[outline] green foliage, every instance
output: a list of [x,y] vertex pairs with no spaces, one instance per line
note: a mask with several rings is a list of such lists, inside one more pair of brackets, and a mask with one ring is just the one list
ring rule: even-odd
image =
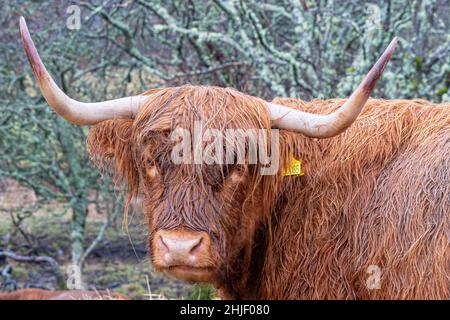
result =
[[23,276],[27,275],[28,271],[24,268],[19,266],[14,266],[12,269],[11,276],[15,278],[23,277]]
[[438,96],[442,96],[448,92],[449,88],[447,87],[443,87],[439,89],[438,89],[436,93]]
[[[450,69],[450,8],[446,0],[374,1],[365,4],[355,0],[341,4],[332,0],[284,1],[167,0],[106,1],[92,0],[77,3],[81,10],[81,28],[74,31],[65,27],[70,15],[65,12],[68,4],[45,1],[39,6],[25,2],[9,5],[4,15],[9,21],[10,28],[2,35],[9,42],[3,56],[2,66],[5,91],[22,93],[29,71],[18,42],[14,36],[17,29],[16,10],[27,16],[34,37],[51,71],[68,91],[76,97],[92,100],[109,98],[142,91],[153,87],[182,84],[188,82],[232,87],[268,99],[278,96],[290,96],[304,99],[348,96],[394,36],[399,36],[399,47],[374,95],[387,98],[406,98],[419,97],[439,102],[444,98],[435,89],[444,86]],[[9,61],[19,61],[19,68],[10,66]]]
[[216,297],[216,291],[211,285],[205,284],[195,284],[190,291],[188,298],[188,299],[195,300],[210,300]]

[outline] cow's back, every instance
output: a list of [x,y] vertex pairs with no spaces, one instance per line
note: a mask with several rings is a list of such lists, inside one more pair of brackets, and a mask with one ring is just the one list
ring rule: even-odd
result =
[[[422,101],[394,101],[370,100],[359,120],[342,135],[326,140],[312,140],[298,136],[297,154],[303,161],[305,175],[301,177],[290,177],[279,183],[281,190],[274,190],[284,198],[277,210],[277,219],[263,272],[263,297],[268,298],[362,298],[415,299],[450,298],[450,105],[435,105]],[[314,112],[327,113],[343,101],[314,101],[309,105],[302,103],[297,107]],[[293,138],[291,133],[281,133],[281,141]],[[296,103],[291,99],[286,104],[292,106]]]

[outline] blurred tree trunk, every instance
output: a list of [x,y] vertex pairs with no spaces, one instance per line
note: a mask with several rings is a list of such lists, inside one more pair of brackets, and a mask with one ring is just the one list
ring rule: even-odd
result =
[[[73,215],[72,213],[71,230],[71,255],[72,267],[79,271],[78,275],[80,278],[80,282],[79,282],[82,286],[82,269],[81,260],[84,253],[85,229],[88,212],[87,200],[80,198],[79,197],[72,207]],[[84,289],[82,288],[75,288],[78,289]]]
[[72,268],[76,273],[77,280],[74,283],[76,289],[83,289],[82,264],[82,259],[84,252],[85,230],[88,213],[87,184],[85,171],[82,165],[83,161],[81,159],[83,156],[78,151],[74,143],[74,139],[73,132],[66,130],[67,124],[64,120],[58,117],[56,120],[56,125],[58,129],[58,135],[61,146],[61,150],[69,164],[68,170],[69,170],[68,178],[67,193],[72,195],[71,204],[72,213],[70,238],[71,240],[71,256]]

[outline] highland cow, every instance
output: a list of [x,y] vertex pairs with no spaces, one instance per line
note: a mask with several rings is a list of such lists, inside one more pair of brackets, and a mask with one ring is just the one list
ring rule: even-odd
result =
[[[227,88],[186,85],[179,87],[150,90],[141,95],[97,103],[83,103],[70,99],[59,89],[42,64],[22,17],[21,30],[24,47],[44,97],[56,112],[72,123],[94,125],[88,136],[88,149],[94,161],[101,167],[111,163],[119,180],[126,182],[129,201],[138,194],[142,195],[145,217],[148,225],[150,250],[154,268],[171,276],[189,281],[213,283],[223,298],[252,299],[445,299],[450,298],[450,104],[437,105],[423,100],[374,100],[368,98],[394,50],[396,41],[392,42],[355,92],[347,99],[302,101],[298,99],[278,98],[270,102]],[[180,127],[191,131],[198,120],[204,127],[222,132],[231,129],[261,129],[271,135],[274,127],[278,129],[279,171],[273,175],[260,175],[261,163],[208,164],[172,163],[171,154],[175,143],[169,135]],[[301,171],[292,175],[284,174],[294,160],[301,164]]]

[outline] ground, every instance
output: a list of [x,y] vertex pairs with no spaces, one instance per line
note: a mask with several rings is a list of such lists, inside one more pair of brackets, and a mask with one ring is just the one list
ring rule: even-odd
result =
[[[127,232],[122,227],[120,219],[116,225],[107,229],[104,238],[87,259],[84,269],[84,281],[90,290],[100,290],[109,289],[124,294],[134,299],[156,299],[160,298],[177,299],[200,299],[211,298],[215,296],[214,290],[206,285],[192,285],[170,279],[166,275],[153,272],[147,250],[146,235],[146,227],[141,224],[142,219],[137,216],[132,219]],[[36,255],[46,255],[55,259],[59,264],[63,272],[70,263],[70,211],[64,212],[64,204],[55,202],[45,206],[24,221],[23,228],[28,235],[33,235],[28,241],[19,233],[13,237],[9,249],[19,254]],[[49,266],[44,263],[25,263],[12,261],[0,257],[0,272],[5,271],[8,263],[11,267],[9,281],[4,276],[0,275],[0,291],[11,290],[15,288],[40,287],[53,290],[57,285],[56,279]],[[0,194],[0,204],[4,206],[0,207],[0,251],[4,249],[5,243],[11,229],[11,208],[4,208],[8,201]],[[86,231],[87,243],[91,242],[96,236],[105,217],[94,213],[90,213]],[[22,201],[14,196],[16,203]],[[23,189],[20,194],[24,195]]]

